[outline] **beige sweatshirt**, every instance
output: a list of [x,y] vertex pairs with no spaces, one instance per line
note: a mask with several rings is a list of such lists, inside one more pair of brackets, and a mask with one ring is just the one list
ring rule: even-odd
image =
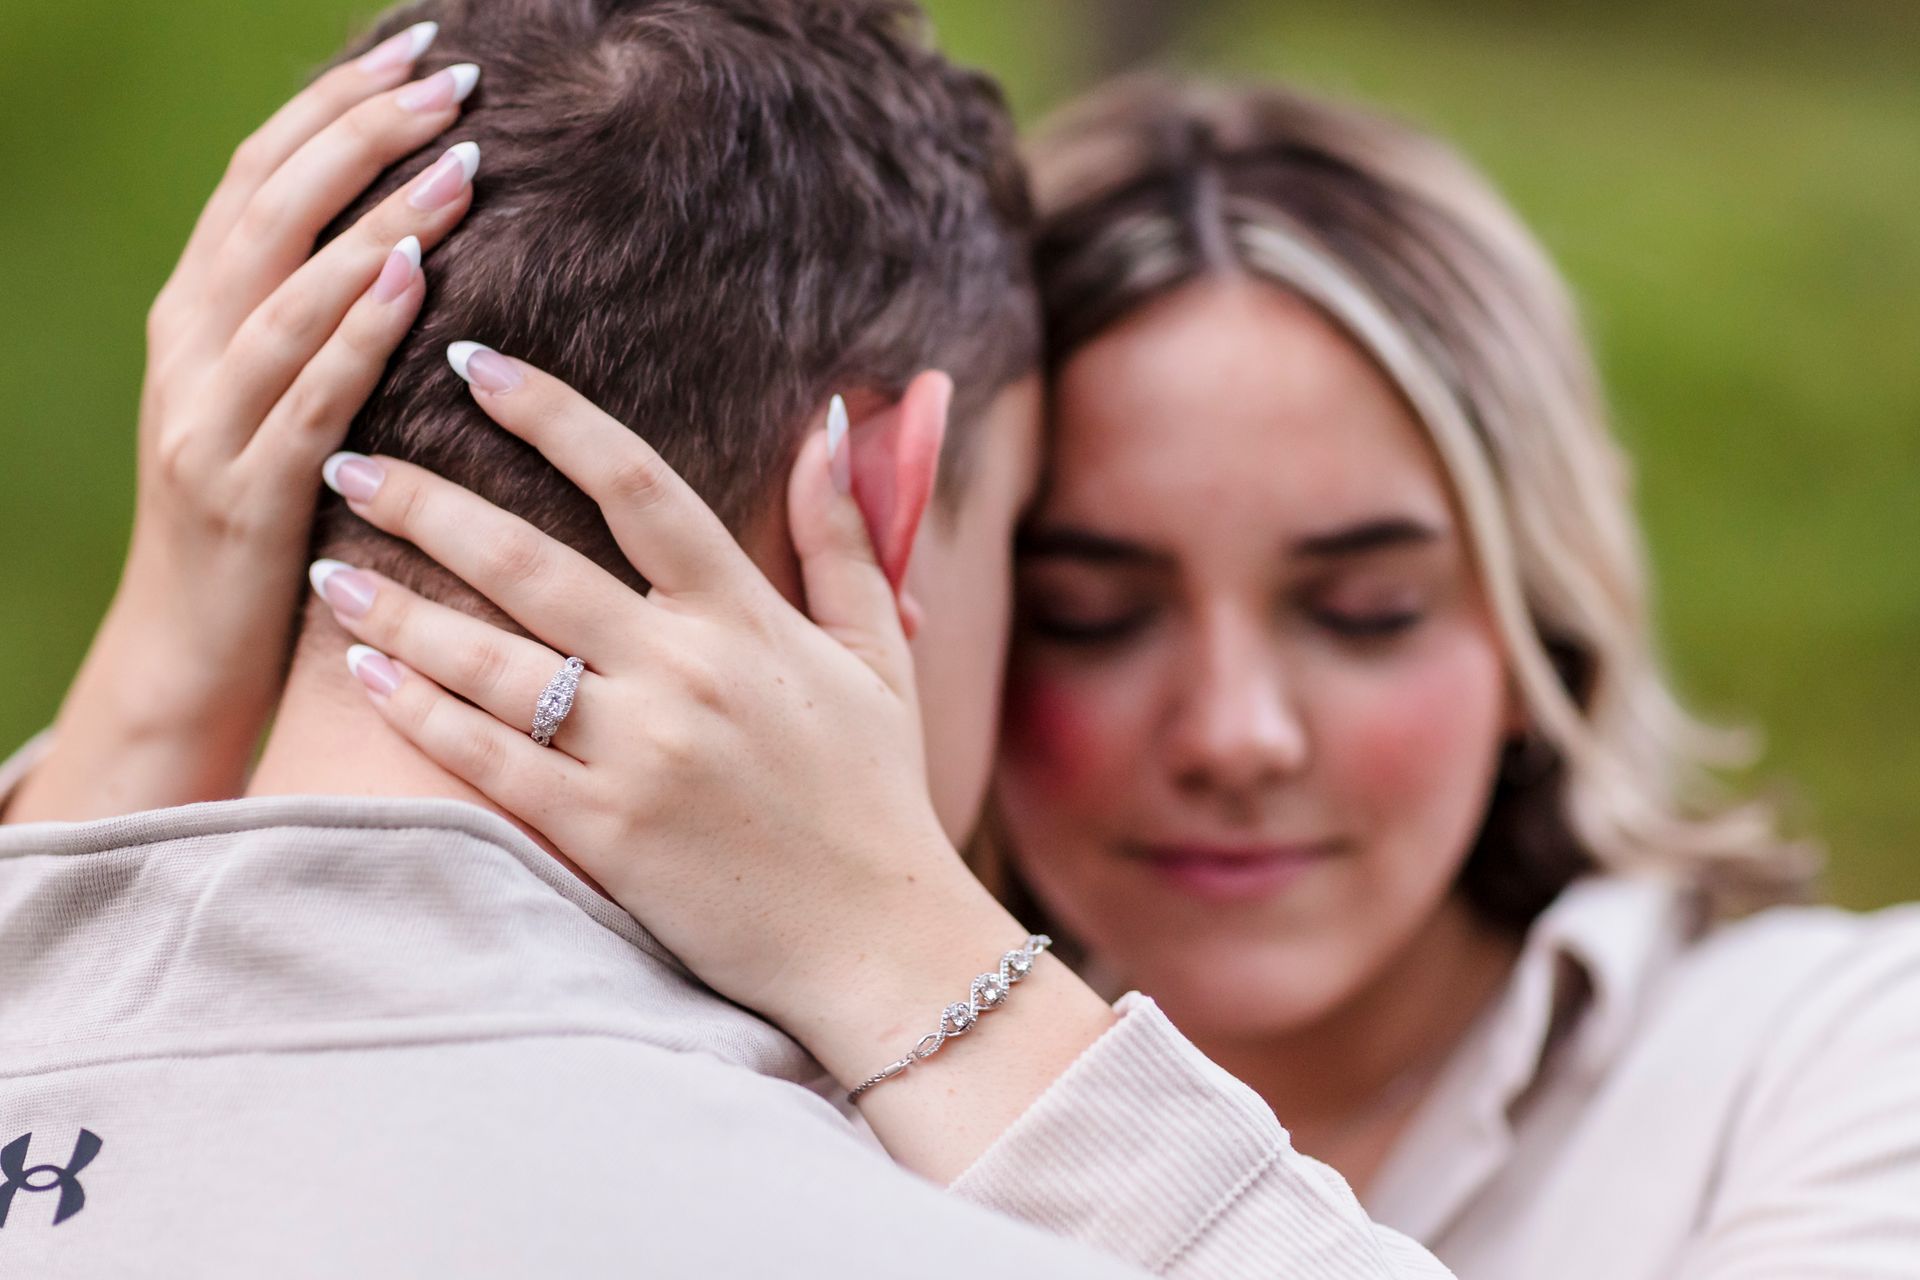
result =
[[781,1032],[703,987],[631,919],[593,895],[502,819],[454,802],[293,799],[200,805],[90,824],[0,827],[0,1276],[993,1274],[1015,1265],[1065,1275],[1360,1277],[1448,1275],[1409,1235],[1424,1239],[1463,1277],[1920,1276],[1920,917],[1912,907],[1861,917],[1825,910],[1780,911],[1694,939],[1680,895],[1655,881],[1597,880],[1571,889],[1536,926],[1510,984],[1450,1062],[1362,1208],[1336,1172],[1296,1151],[1264,1102],[1197,1052],[1141,994],[1121,997],[1121,1019],[946,1193],[887,1163],[812,1060]]
[[[1336,1174],[1292,1151],[1271,1111],[1193,1051],[1149,1002],[1138,1001],[1086,1060],[1092,1090],[1144,1058],[1156,1106],[1179,1105],[1195,1145],[1148,1229],[1105,1240],[1100,1219],[1061,1223],[1054,1183],[1101,1181],[1106,1172],[1074,1152],[984,1157],[973,1174],[983,1192],[950,1194],[897,1166],[827,1098],[833,1084],[795,1041],[699,983],[632,919],[590,891],[508,823],[474,806],[448,801],[297,798],[196,805],[100,822],[0,827],[0,1277],[401,1277],[1191,1275],[1187,1251],[1241,1233],[1243,1186],[1282,1165],[1287,1234],[1256,1249],[1260,1274],[1355,1277],[1446,1274],[1416,1247],[1370,1222]],[[1098,1207],[1102,1215],[1150,1189],[1143,1181]],[[1053,1233],[1024,1222],[1030,1197]]]

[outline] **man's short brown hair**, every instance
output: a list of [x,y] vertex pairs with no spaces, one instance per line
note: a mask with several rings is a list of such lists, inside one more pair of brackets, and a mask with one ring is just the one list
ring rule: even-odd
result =
[[[390,169],[333,228],[340,231],[456,141],[476,140],[482,157],[473,210],[427,260],[429,294],[421,318],[352,428],[346,448],[405,458],[465,485],[637,582],[585,495],[479,411],[443,356],[450,342],[473,338],[552,372],[648,439],[736,531],[769,507],[790,464],[807,414],[835,390],[873,388],[897,394],[924,367],[950,372],[958,388],[942,482],[948,491],[967,464],[968,424],[1000,389],[1038,366],[1037,308],[1028,268],[1028,199],[1004,102],[990,79],[952,65],[927,45],[918,9],[897,0],[430,0],[391,11],[345,58],[424,18],[442,25],[424,74],[455,61],[481,65],[480,85],[450,132]],[[479,603],[420,554],[370,529],[329,498],[315,536],[320,552],[379,569],[439,598]]]

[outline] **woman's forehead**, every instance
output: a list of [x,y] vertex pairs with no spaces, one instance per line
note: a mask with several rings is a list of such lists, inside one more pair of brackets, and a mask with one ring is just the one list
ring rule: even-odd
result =
[[1093,341],[1064,365],[1054,391],[1048,499],[1041,514],[1077,511],[1124,523],[1158,514],[1198,525],[1221,521],[1268,530],[1398,514],[1445,523],[1449,505],[1444,474],[1425,432],[1390,382],[1333,323],[1279,288],[1256,286],[1196,286],[1160,300]]

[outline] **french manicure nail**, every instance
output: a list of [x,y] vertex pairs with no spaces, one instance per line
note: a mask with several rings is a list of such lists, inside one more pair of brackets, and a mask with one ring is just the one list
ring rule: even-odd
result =
[[346,659],[350,671],[372,693],[381,697],[390,696],[401,684],[401,676],[397,667],[389,658],[368,646],[355,644],[348,649]]
[[363,618],[371,609],[377,588],[369,576],[338,560],[322,559],[310,565],[309,577],[314,590],[336,611],[350,618]]
[[477,143],[467,141],[452,146],[418,179],[407,201],[411,207],[421,210],[437,209],[452,201],[472,180],[479,166],[480,155]]
[[403,294],[420,268],[421,248],[417,238],[410,235],[403,239],[389,254],[373,287],[372,293],[377,302],[391,302]]
[[430,21],[415,24],[376,46],[359,60],[359,69],[367,73],[378,73],[412,65],[430,47],[438,33],[438,23]]
[[368,501],[376,494],[384,478],[384,470],[373,460],[357,453],[339,452],[328,458],[323,465],[322,473],[324,482],[330,489],[351,501]]
[[395,98],[397,105],[406,110],[416,112],[444,109],[463,102],[471,93],[480,75],[479,66],[471,63],[461,63],[441,70],[400,91]]
[[836,393],[830,400],[826,426],[830,475],[835,488],[842,495],[851,494],[852,476],[850,450],[845,443],[849,428],[849,419],[844,400]]
[[477,342],[459,341],[449,345],[447,355],[450,365],[463,380],[487,392],[498,394],[510,391],[521,385],[524,379],[518,363]]

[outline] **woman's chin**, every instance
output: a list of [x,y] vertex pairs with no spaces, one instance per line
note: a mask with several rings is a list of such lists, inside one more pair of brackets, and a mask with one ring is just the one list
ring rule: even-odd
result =
[[1161,956],[1128,968],[1127,986],[1149,995],[1183,1032],[1196,1040],[1282,1037],[1305,1029],[1324,1019],[1349,995],[1353,984],[1332,957],[1308,955],[1291,948],[1260,948],[1250,954],[1224,954],[1216,947],[1184,957]]

